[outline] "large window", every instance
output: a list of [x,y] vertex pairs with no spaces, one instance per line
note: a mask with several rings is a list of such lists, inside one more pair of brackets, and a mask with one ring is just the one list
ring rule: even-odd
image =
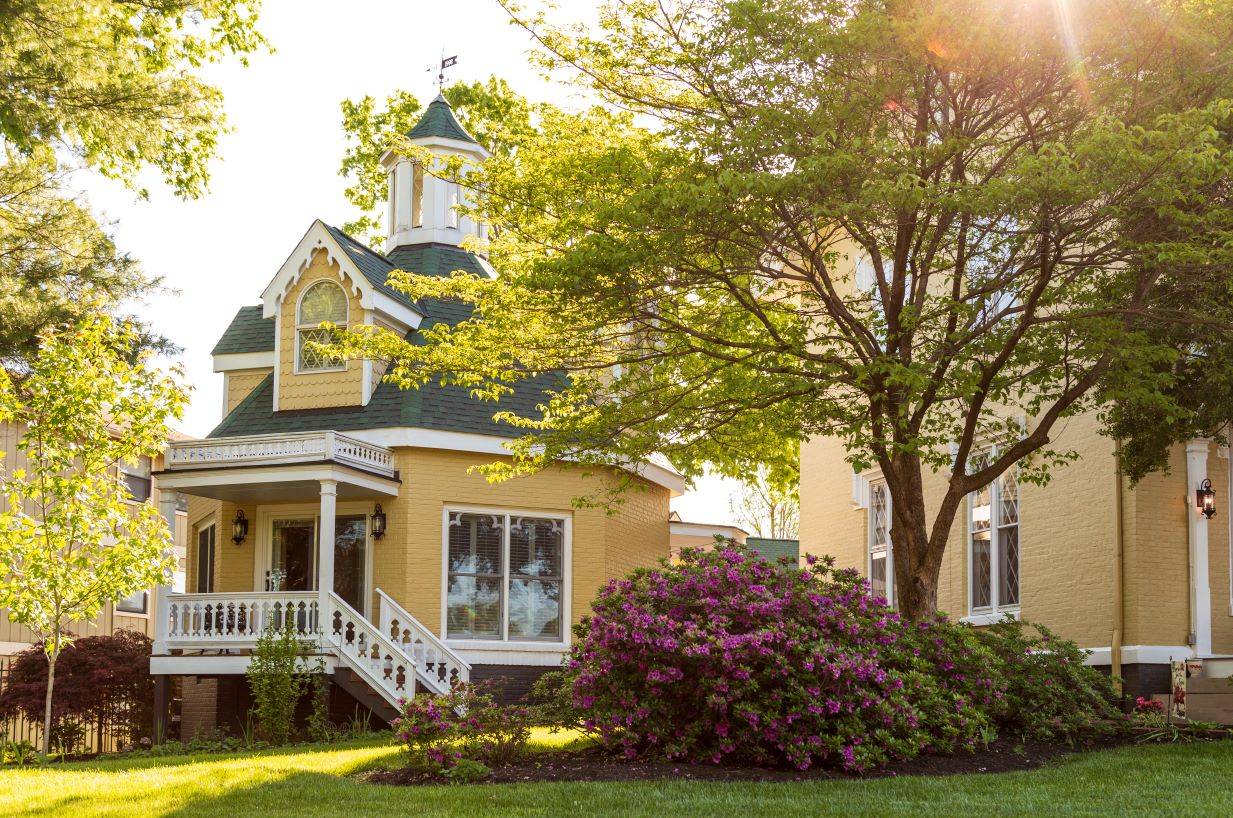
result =
[[[969,500],[970,575],[971,579],[970,608],[973,613],[999,613],[1018,609],[1020,603],[1019,532],[1019,488],[1016,469],[1012,468],[989,484],[971,494]],[[974,469],[982,468],[992,456],[992,451],[981,456]]]
[[868,572],[872,596],[884,597],[890,604],[893,598],[893,568],[891,558],[890,530],[891,526],[891,508],[889,491],[884,480],[870,483],[870,498],[868,518]]
[[121,462],[119,468],[120,478],[127,488],[132,502],[145,502],[150,498],[152,489],[151,476],[151,461],[149,457],[139,457],[133,462]]
[[522,641],[561,641],[563,637],[563,608],[566,520],[560,518],[503,513],[450,512],[448,516],[447,549],[446,638]]
[[337,357],[322,354],[305,347],[310,343],[330,343],[334,337],[334,332],[320,327],[322,322],[330,322],[340,330],[346,328],[348,317],[347,293],[338,285],[329,281],[319,281],[308,288],[300,299],[297,311],[297,371],[324,371],[344,368],[345,362]]

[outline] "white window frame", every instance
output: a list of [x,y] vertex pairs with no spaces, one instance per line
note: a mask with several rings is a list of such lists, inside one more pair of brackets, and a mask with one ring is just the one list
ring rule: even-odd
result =
[[[885,478],[869,478],[868,501],[866,519],[866,576],[871,584],[870,590],[872,594],[872,568],[875,549],[884,552],[886,570],[886,599],[889,606],[894,607],[894,574],[892,545],[890,535],[892,515],[892,500]],[[886,543],[876,544],[874,535],[875,527],[874,523],[876,495],[879,490],[885,493],[886,509]]]
[[318,286],[326,285],[336,287],[343,293],[343,302],[347,310],[347,320],[335,324],[341,331],[345,331],[350,324],[350,301],[346,288],[336,282],[325,279],[319,279],[308,284],[300,295],[296,303],[294,316],[295,322],[295,374],[315,374],[345,371],[347,367],[347,361],[343,361],[339,364],[331,367],[311,368],[306,368],[303,364],[301,357],[302,344],[300,338],[302,332],[308,330],[317,330],[321,323],[305,323],[301,316],[302,303],[309,292]]
[[[141,505],[153,501],[153,486],[152,475],[154,466],[153,459],[147,456],[138,456],[138,465],[134,466],[121,459],[117,465],[117,478],[129,494],[122,501],[131,505]],[[145,482],[146,497],[140,500],[134,499],[131,487],[126,478],[131,477]],[[145,464],[144,474],[141,466],[143,460]]]
[[[469,505],[448,505],[443,508],[441,538],[441,577],[440,638],[451,647],[473,650],[542,650],[559,651],[569,646],[572,627],[570,599],[572,595],[572,514],[560,511]],[[523,640],[509,638],[509,586],[511,574],[509,564],[510,537],[508,519],[502,537],[502,582],[501,639],[479,639],[463,637],[449,637],[448,630],[449,544],[449,525],[451,515],[460,513],[515,517],[528,517],[558,520],[563,523],[562,567],[560,603],[561,638],[557,640]]]
[[114,613],[118,616],[134,618],[149,618],[151,614],[150,610],[151,606],[151,601],[150,592],[147,588],[133,593],[128,596],[131,597],[141,594],[144,601],[142,611],[134,611],[121,608],[120,605],[128,598],[116,600],[113,604]]
[[[1018,511],[1015,524],[1019,538],[1019,548],[1018,561],[1020,565],[1018,602],[1006,605],[1000,604],[1001,582],[1001,529],[1005,527],[998,524],[1002,487],[1002,475],[998,475],[989,483],[990,501],[990,606],[974,607],[975,567],[973,541],[974,525],[975,495],[979,489],[968,494],[966,505],[966,539],[965,548],[968,575],[966,607],[969,615],[963,620],[972,624],[993,624],[1009,616],[1016,619],[1020,617],[1022,598],[1022,486],[1016,478],[1018,489]],[[978,454],[988,451],[991,458],[997,457],[997,446],[979,450]],[[1018,465],[1012,465],[1010,470],[1017,470]]]
[[214,593],[214,578],[216,574],[220,545],[219,540],[220,532],[217,515],[209,514],[193,525],[190,530],[192,534],[192,564],[194,579],[194,586],[193,593],[203,593],[199,589],[201,585],[201,567],[200,540],[201,534],[209,529],[213,529],[213,552],[210,562],[211,573],[210,590],[204,593]]

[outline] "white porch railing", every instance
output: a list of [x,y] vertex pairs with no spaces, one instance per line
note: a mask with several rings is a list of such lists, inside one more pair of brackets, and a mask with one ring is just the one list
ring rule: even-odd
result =
[[384,636],[379,629],[332,591],[329,595],[329,612],[324,643],[333,647],[344,664],[364,678],[370,687],[380,694],[397,709],[401,700],[413,698],[416,690],[416,676],[413,662],[400,647]]
[[265,629],[290,627],[302,638],[315,640],[319,637],[318,598],[316,592],[236,592],[238,593],[168,594],[166,618],[156,624],[157,639],[168,648],[223,648],[252,646]]
[[[265,629],[290,627],[300,638],[337,657],[396,709],[400,700],[415,696],[418,678],[433,692],[445,692],[454,679],[468,679],[470,667],[379,589],[383,617],[389,612],[388,624],[378,627],[332,591],[327,598],[325,616],[318,617],[320,598],[316,592],[251,592],[167,594],[166,611],[156,623],[156,651],[254,648]],[[383,632],[395,627],[399,634],[392,637]]]
[[308,462],[330,460],[391,477],[395,475],[392,452],[386,448],[333,431],[260,435],[175,442],[168,445],[165,457],[166,470],[211,467],[243,466],[260,464]]
[[468,682],[471,666],[387,594],[378,588],[380,629],[412,659],[424,684],[436,693],[445,693],[455,681]]

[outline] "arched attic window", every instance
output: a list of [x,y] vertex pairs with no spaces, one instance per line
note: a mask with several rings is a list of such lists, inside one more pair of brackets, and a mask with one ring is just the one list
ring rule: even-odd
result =
[[313,372],[345,369],[345,360],[321,354],[304,348],[309,342],[329,343],[335,334],[319,325],[324,322],[330,322],[343,331],[348,324],[348,302],[346,293],[339,285],[329,281],[320,281],[309,286],[299,299],[296,318],[297,346],[296,372]]

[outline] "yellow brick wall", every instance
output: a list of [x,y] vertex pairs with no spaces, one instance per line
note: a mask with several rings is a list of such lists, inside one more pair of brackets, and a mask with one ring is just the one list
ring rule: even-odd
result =
[[251,370],[239,370],[226,373],[226,404],[225,413],[230,413],[255,389],[262,383],[272,370],[268,369],[255,369]]
[[[394,461],[403,482],[401,496],[381,503],[387,516],[387,534],[373,545],[373,585],[394,597],[427,627],[438,633],[441,625],[442,520],[444,508],[457,505],[556,513],[572,519],[572,569],[571,620],[576,623],[589,609],[596,590],[608,579],[638,566],[649,566],[668,556],[669,492],[649,483],[633,489],[611,516],[602,508],[572,508],[573,497],[596,493],[601,477],[586,478],[582,469],[564,467],[498,484],[489,484],[480,474],[467,472],[472,467],[493,461],[493,456],[433,449],[396,448]],[[213,511],[219,521],[215,588],[218,592],[252,590],[258,508],[243,506],[251,525],[248,539],[238,548],[229,539],[235,504],[190,497],[189,521],[194,524]],[[188,556],[188,588],[195,588],[196,554],[195,535],[191,535]],[[305,496],[303,502],[315,502],[317,498]],[[371,610],[375,613],[378,604],[374,598]]]
[[[1024,619],[1040,622],[1087,647],[1104,647],[1112,642],[1116,545],[1115,467],[1112,441],[1100,435],[1094,414],[1066,420],[1054,435],[1056,446],[1079,451],[1080,460],[1056,470],[1047,486],[1021,485],[1021,608]],[[1192,513],[1193,488],[1187,489],[1184,446],[1175,446],[1169,473],[1152,474],[1125,494],[1124,525],[1125,645],[1184,645],[1189,631],[1189,581],[1187,515]],[[842,446],[833,439],[812,439],[802,446],[801,541],[802,553],[832,554],[840,565],[866,569],[866,510],[851,507],[851,471],[844,462]],[[1233,652],[1233,618],[1229,614],[1229,514],[1210,524],[1210,587],[1212,596],[1214,651]],[[939,581],[939,608],[955,616],[967,615],[968,572],[965,505],[952,530]],[[1228,463],[1212,446],[1207,468],[1222,507],[1228,503]],[[942,474],[927,479],[926,502],[934,510],[945,485]]]
[[288,410],[357,405],[362,403],[362,361],[349,360],[344,369],[337,371],[299,374],[295,373],[296,353],[296,309],[300,295],[313,283],[325,279],[341,284],[348,293],[349,307],[349,322],[357,323],[362,321],[363,313],[359,297],[349,282],[340,279],[338,263],[330,264],[328,254],[322,249],[314,253],[312,262],[283,298],[278,317],[279,349],[279,373],[278,410]]

